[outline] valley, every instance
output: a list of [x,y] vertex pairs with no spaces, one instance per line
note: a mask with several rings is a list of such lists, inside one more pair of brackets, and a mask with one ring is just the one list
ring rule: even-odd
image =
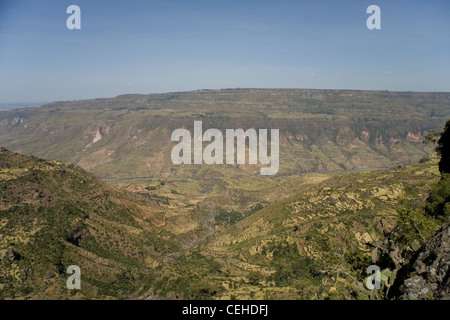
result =
[[[56,102],[38,108],[0,111],[0,196],[0,299],[371,299],[373,294],[363,286],[365,268],[371,264],[371,245],[384,238],[380,218],[390,230],[403,221],[405,212],[415,216],[421,237],[431,237],[442,222],[419,213],[441,175],[438,169],[439,156],[434,153],[434,145],[422,143],[428,133],[442,130],[445,120],[450,118],[450,94],[375,91],[274,89],[226,89],[145,95],[125,95],[114,98]],[[203,129],[279,129],[279,169],[277,175],[260,175],[261,164],[172,164],[170,151],[177,143],[170,140],[173,130],[183,128],[193,136],[192,123],[202,120]],[[73,264],[81,266],[83,289],[70,291],[65,287],[66,267]],[[419,239],[416,233],[404,245],[411,252],[412,241]]]
[[[440,93],[332,90],[267,89],[223,89],[147,95],[124,95],[114,98],[57,102],[38,108],[7,111],[0,112],[0,144],[10,150],[25,154],[74,163],[102,178],[119,179],[142,177],[166,178],[173,177],[202,179],[205,173],[202,166],[174,165],[171,160],[171,150],[177,144],[171,141],[171,133],[178,128],[186,128],[193,134],[192,127],[193,121],[202,120],[204,129],[215,128],[223,132],[227,129],[280,129],[280,165],[278,175],[333,171],[343,172],[354,169],[387,168],[416,162],[432,150],[431,146],[422,143],[424,136],[431,130],[439,130],[450,115],[450,93]],[[220,175],[226,170],[240,176],[251,176],[259,172],[261,165],[234,164],[224,169],[217,167],[213,174]]]

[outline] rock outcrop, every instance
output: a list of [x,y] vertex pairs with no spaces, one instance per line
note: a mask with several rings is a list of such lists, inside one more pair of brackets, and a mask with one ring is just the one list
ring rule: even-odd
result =
[[412,266],[412,271],[404,282],[400,289],[402,292],[402,299],[435,299],[450,300],[450,222],[442,226],[426,245],[417,257]]

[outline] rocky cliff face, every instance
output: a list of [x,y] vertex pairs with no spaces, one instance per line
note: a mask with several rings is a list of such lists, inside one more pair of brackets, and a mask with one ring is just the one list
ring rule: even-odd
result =
[[[238,89],[232,90],[208,90],[167,94],[139,95],[126,95],[109,99],[57,102],[38,108],[0,112],[0,144],[15,152],[75,163],[103,178],[164,177],[196,177],[199,166],[174,166],[170,158],[171,150],[175,144],[170,141],[171,133],[178,128],[186,128],[192,132],[194,121],[203,121],[203,129],[216,128],[223,132],[227,129],[280,129],[280,175],[314,172],[330,172],[376,168],[385,168],[417,162],[426,154],[432,151],[432,147],[422,143],[423,136],[430,130],[440,130],[444,120],[450,117],[450,93],[406,93],[373,91]],[[258,168],[251,170],[235,167],[238,174],[259,172]]]
[[450,300],[450,222],[440,228],[438,231],[419,254],[412,266],[413,270],[403,284],[400,289],[403,293],[401,298],[406,299],[437,299]]

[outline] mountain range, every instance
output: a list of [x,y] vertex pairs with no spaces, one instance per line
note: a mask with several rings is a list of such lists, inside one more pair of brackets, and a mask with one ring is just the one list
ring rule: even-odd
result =
[[[115,98],[61,102],[52,103],[39,108],[15,110],[0,112],[0,145],[19,153],[75,163],[102,178],[117,179],[144,177],[194,177],[202,170],[197,166],[176,166],[171,163],[170,152],[174,144],[170,140],[172,132],[179,127],[193,131],[194,120],[202,120],[203,128],[231,129],[280,129],[280,175],[314,172],[330,172],[393,167],[397,165],[414,163],[431,151],[431,147],[423,144],[423,137],[431,130],[439,130],[450,115],[450,93],[430,93],[338,90],[254,89],[227,89],[144,95],[123,95]],[[252,175],[260,170],[254,167],[235,165],[236,174]],[[222,169],[215,168],[216,174],[220,175]]]
[[[116,98],[57,102],[36,108],[0,111],[0,170],[0,298],[9,299],[374,299],[373,293],[364,286],[367,266],[373,264],[373,245],[384,241],[386,228],[393,230],[400,224],[403,230],[399,239],[406,251],[406,260],[413,258],[444,221],[426,215],[423,210],[431,191],[441,178],[433,145],[422,143],[428,133],[442,130],[445,119],[450,118],[450,93],[285,89],[226,89],[144,95],[123,95]],[[174,165],[170,159],[172,131],[179,128],[193,129],[193,123],[202,120],[204,129],[280,129],[280,170],[276,176],[260,176],[259,168],[246,165]],[[67,267],[77,264],[82,270],[82,290],[66,289]]]

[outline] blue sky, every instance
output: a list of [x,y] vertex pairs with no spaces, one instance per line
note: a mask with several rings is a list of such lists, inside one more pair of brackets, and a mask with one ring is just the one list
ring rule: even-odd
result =
[[[402,91],[450,91],[450,1],[378,0],[301,1],[189,0],[180,1],[164,0],[121,1],[83,0],[0,0],[0,103],[66,100],[110,97],[126,93],[150,93],[205,89],[261,87],[270,88],[368,89]],[[375,4],[381,8],[381,30],[370,30],[366,28],[367,6]],[[81,8],[81,30],[68,30],[66,8],[73,3]]]

